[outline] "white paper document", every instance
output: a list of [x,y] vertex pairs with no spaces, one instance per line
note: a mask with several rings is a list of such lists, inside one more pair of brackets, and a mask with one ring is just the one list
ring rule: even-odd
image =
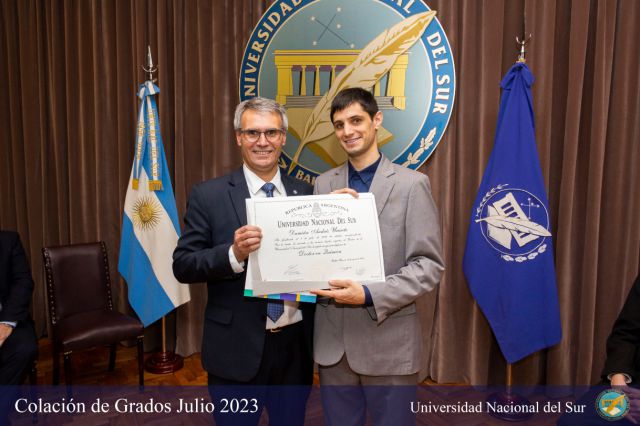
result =
[[246,200],[248,223],[260,227],[263,235],[260,249],[250,254],[246,287],[255,295],[298,292],[329,287],[328,281],[332,279],[349,279],[363,283],[385,280],[383,257],[377,213],[373,193],[359,194],[357,199],[347,194],[337,194],[289,197],[251,198]]

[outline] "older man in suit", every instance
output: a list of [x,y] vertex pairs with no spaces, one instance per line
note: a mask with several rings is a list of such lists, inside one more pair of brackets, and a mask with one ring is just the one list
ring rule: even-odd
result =
[[33,324],[30,318],[29,309],[34,285],[26,255],[18,234],[11,231],[0,231],[0,385],[16,385],[20,384],[26,369],[35,357],[37,346]]
[[[444,270],[438,214],[431,195],[428,178],[423,174],[393,164],[378,151],[377,136],[383,117],[372,94],[362,88],[345,89],[334,98],[331,108],[331,118],[338,140],[349,158],[346,163],[319,176],[315,184],[315,193],[322,194],[333,192],[372,192],[375,196],[381,235],[386,277],[385,281],[363,284],[349,280],[330,280],[331,289],[315,292],[320,296],[330,298],[317,305],[314,344],[314,358],[318,364],[327,424],[364,424],[367,406],[375,424],[403,424],[413,421],[407,405],[398,406],[406,396],[407,385],[417,385],[421,345],[421,329],[414,300],[437,285]],[[388,386],[404,385],[394,390]],[[342,385],[329,388],[323,385]]]
[[287,120],[284,108],[270,99],[254,98],[237,105],[234,121],[236,142],[242,153],[243,166],[231,174],[196,185],[191,192],[185,217],[185,228],[174,254],[173,271],[178,280],[185,283],[207,282],[208,298],[206,307],[202,349],[202,360],[211,386],[224,386],[223,394],[237,388],[226,385],[254,385],[257,393],[245,392],[250,402],[247,413],[237,413],[234,418],[226,418],[218,409],[215,415],[217,424],[257,423],[264,403],[272,424],[303,424],[308,387],[296,390],[270,385],[311,385],[313,376],[312,343],[314,304],[244,297],[246,261],[250,253],[259,248],[262,235],[260,228],[247,224],[245,200],[251,197],[275,197],[311,194],[312,187],[279,172],[278,159],[286,140]]

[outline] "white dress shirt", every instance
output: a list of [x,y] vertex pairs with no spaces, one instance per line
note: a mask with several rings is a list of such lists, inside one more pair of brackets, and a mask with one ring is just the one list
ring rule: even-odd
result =
[[[284,312],[275,323],[268,316],[266,319],[266,328],[271,329],[286,326],[298,322],[302,320],[302,313],[298,306],[298,302],[288,301],[284,300]],[[243,171],[248,187],[251,198],[266,197],[266,193],[260,188],[266,183],[245,165],[243,165]],[[279,166],[275,175],[271,181],[275,186],[273,197],[283,197],[287,195],[281,179]],[[230,264],[234,272],[239,273],[244,272],[245,261],[238,262],[233,252],[233,245],[231,245],[228,252]]]

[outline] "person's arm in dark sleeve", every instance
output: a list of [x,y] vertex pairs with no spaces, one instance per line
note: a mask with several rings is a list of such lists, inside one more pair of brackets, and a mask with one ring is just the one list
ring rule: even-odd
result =
[[607,357],[602,375],[602,379],[608,379],[617,374],[623,374],[636,381],[638,372],[635,369],[635,361],[636,353],[640,345],[640,275],[636,280],[618,317],[614,325],[611,333],[607,340]]
[[230,278],[236,275],[231,266],[229,258],[229,248],[234,241],[213,243],[212,234],[212,226],[205,195],[201,193],[201,186],[196,186],[192,191],[188,203],[184,221],[185,225],[183,233],[179,240],[173,255],[173,271],[175,276],[180,282],[189,283],[212,281]]
[[34,285],[28,260],[18,234],[15,234],[15,238],[12,243],[10,265],[11,270],[10,277],[9,294],[2,307],[0,314],[0,322],[7,322],[16,323],[25,320],[28,316]]

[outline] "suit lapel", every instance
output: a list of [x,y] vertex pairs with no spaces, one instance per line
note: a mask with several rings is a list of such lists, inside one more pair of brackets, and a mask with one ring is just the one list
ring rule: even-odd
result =
[[332,192],[339,189],[348,187],[348,162],[345,162],[342,166],[338,168],[334,171],[334,175],[331,177],[330,184],[330,188]]
[[229,194],[240,225],[243,226],[247,224],[246,204],[245,200],[250,197],[250,195],[245,177],[242,168],[241,168],[230,175],[229,182]]
[[375,198],[378,215],[379,217],[387,202],[391,192],[395,184],[395,180],[392,178],[395,172],[390,161],[383,155],[381,161],[375,174],[371,186],[370,191],[374,194]]
[[291,177],[281,170],[280,177],[286,191],[286,196],[297,196],[301,195],[297,188],[296,189],[297,184],[296,179]]

